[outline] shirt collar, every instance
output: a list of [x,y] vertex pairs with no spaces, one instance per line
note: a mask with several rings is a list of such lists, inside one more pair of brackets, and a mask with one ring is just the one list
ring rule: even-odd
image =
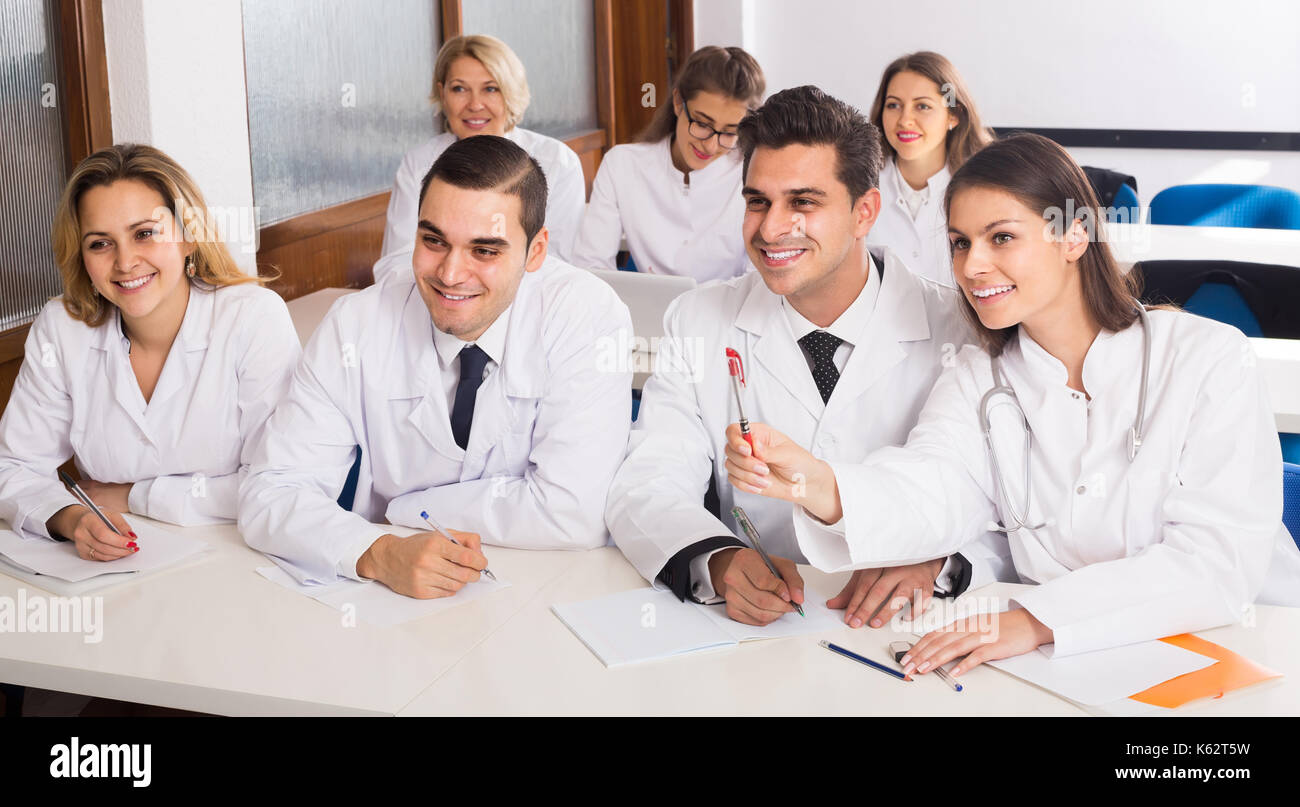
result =
[[881,286],[880,272],[873,257],[868,253],[868,276],[866,284],[855,300],[832,324],[825,328],[820,328],[800,314],[783,296],[780,300],[780,304],[787,317],[791,331],[797,340],[816,330],[825,330],[850,345],[856,345],[861,342],[875,307]]
[[449,368],[464,347],[474,344],[484,351],[490,359],[500,365],[503,359],[509,320],[513,303],[502,311],[478,339],[472,342],[466,342],[453,335],[442,332],[436,327],[432,328],[434,345],[439,357],[440,364],[445,369]]

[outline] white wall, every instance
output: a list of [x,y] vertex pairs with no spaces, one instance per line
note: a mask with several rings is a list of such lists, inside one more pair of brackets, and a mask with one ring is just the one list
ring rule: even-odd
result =
[[[859,0],[816,0],[794,3],[783,0],[707,0],[696,5],[695,30],[697,44],[741,45],[751,52],[765,69],[769,92],[810,82],[866,111],[885,65],[904,52],[927,49],[947,55],[964,75],[986,124],[996,126],[1300,132],[1300,109],[1295,86],[1300,70],[1300,3],[1265,0],[1144,0],[1094,0],[1082,5],[1043,3],[1039,0],[866,2]],[[1123,149],[1071,149],[1081,163],[1122,170],[1137,177],[1142,202],[1169,185],[1200,181],[1261,183],[1300,189],[1300,152]]]
[[256,229],[254,215],[243,50],[241,6],[239,0],[209,0],[179,3],[162,0],[105,0],[103,14],[114,142],[139,142],[155,146],[173,157],[197,182],[216,218],[234,257],[244,272],[255,273]]

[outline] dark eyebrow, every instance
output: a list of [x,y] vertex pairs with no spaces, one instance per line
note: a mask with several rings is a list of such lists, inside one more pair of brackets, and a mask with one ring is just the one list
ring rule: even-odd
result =
[[741,192],[742,196],[757,196],[766,197],[766,193],[748,186],[743,187]]
[[[1002,219],[990,223],[982,227],[981,234],[986,233],[998,226],[1011,223],[1020,223],[1020,219]],[[949,234],[965,235],[962,231],[950,226],[948,229]]]
[[[480,247],[490,247],[502,249],[508,249],[510,245],[509,241],[505,239],[496,237],[478,237],[470,240],[471,246]],[[427,220],[421,219],[418,224],[418,229],[428,232],[447,242],[447,236],[437,227]]]
[[[923,96],[918,96],[912,99],[917,101],[922,100],[932,101],[936,100],[932,97],[927,95],[921,95]],[[890,94],[886,96],[885,100],[891,99],[898,100],[903,100],[895,95]]]
[[[144,219],[128,225],[127,229],[132,230],[144,224],[156,224],[160,223],[160,219]],[[110,237],[110,233],[98,231],[90,231],[82,235],[82,240],[92,236],[99,236]]]
[[820,189],[813,187],[806,187],[804,188],[799,188],[786,191],[787,196],[810,196],[826,197],[827,193]]

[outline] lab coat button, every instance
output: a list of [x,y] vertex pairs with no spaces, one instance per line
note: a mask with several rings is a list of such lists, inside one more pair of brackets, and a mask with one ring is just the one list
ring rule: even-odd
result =
[[1083,495],[1086,491],[1086,486],[1081,485],[1076,488],[1076,494]]

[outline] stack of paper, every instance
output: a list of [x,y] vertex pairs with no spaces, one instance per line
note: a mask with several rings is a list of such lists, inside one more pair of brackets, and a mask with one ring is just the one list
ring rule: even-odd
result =
[[4,569],[7,573],[61,593],[73,584],[77,591],[86,590],[93,578],[96,584],[115,582],[120,579],[154,571],[179,563],[206,550],[209,545],[191,535],[166,530],[142,520],[132,520],[131,525],[138,537],[140,551],[114,561],[94,561],[80,558],[72,541],[56,541],[41,537],[24,537],[12,531],[0,529],[0,555],[8,568]]
[[660,659],[703,650],[732,646],[744,641],[805,635],[813,632],[838,630],[844,627],[841,617],[825,607],[825,598],[810,590],[805,590],[804,617],[791,612],[765,627],[748,626],[730,619],[725,613],[725,604],[707,606],[678,600],[669,590],[642,588],[581,602],[552,605],[552,612],[608,667]]

